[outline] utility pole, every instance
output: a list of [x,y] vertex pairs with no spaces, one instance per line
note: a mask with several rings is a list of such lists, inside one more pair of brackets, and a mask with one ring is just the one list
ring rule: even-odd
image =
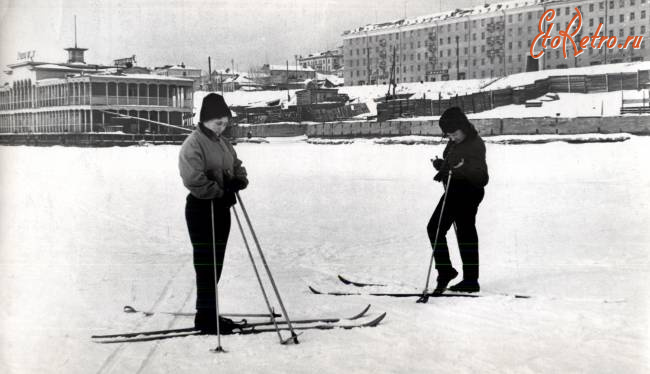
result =
[[286,60],[286,76],[287,94],[287,100],[290,101],[289,86],[289,69],[288,60]]
[[298,77],[298,55],[294,55],[295,65],[295,75],[297,79]]
[[457,35],[455,36],[456,46],[456,55],[457,59],[456,63],[457,75],[457,80],[460,80],[460,72],[459,53],[459,36]]
[[208,73],[209,71],[208,81],[209,91],[213,91],[214,89],[212,80],[211,63],[211,58],[212,57],[208,56]]

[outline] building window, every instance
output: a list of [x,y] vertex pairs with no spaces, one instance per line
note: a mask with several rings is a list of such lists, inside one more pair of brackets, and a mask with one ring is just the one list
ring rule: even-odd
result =
[[589,21],[589,26],[592,27],[594,26],[594,21],[592,17]]
[[509,42],[508,45],[508,49],[510,49],[511,51],[512,47],[512,42]]
[[442,46],[444,43],[443,44],[443,40],[444,39],[440,38],[439,44]]
[[448,37],[448,44],[451,44],[451,37]]
[[641,27],[641,35],[644,35],[646,31],[646,27],[647,26],[643,25]]
[[614,1],[612,0],[609,2],[609,9],[613,9],[614,7]]
[[589,11],[592,12],[594,11],[594,4],[590,4],[589,7]]
[[634,36],[635,32],[635,28],[634,27],[630,27],[630,34],[628,35],[633,36]]
[[485,52],[485,45],[484,45],[482,46],[481,47],[481,52]]
[[640,17],[641,19],[645,19],[646,17],[646,11],[644,10],[641,11],[641,15]]
[[630,6],[634,6],[635,4],[635,0],[630,0]]
[[609,16],[609,24],[614,24],[614,18],[613,16]]
[[600,2],[599,4],[599,8],[600,10],[604,10],[605,9],[604,2]]
[[624,37],[624,30],[621,28],[619,31],[619,37],[622,37],[620,38]]
[[566,7],[565,10],[565,15],[569,15],[570,13],[570,7]]
[[528,20],[532,20],[532,13],[529,12],[528,15]]
[[624,14],[622,14],[619,16],[619,20],[621,23],[625,22],[625,18]]

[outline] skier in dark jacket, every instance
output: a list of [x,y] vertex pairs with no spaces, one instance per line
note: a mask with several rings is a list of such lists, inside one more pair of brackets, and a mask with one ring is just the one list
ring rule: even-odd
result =
[[[486,161],[486,149],[483,141],[460,108],[453,107],[446,110],[439,119],[439,127],[450,139],[443,153],[443,159],[436,158],[432,163],[438,172],[434,179],[446,185],[450,171],[451,179],[445,193],[441,198],[428,224],[427,229],[433,250],[436,267],[438,274],[435,293],[439,294],[445,291],[449,282],[458,275],[451,263],[445,234],[455,223],[460,253],[463,264],[463,280],[448,289],[459,292],[477,292],[481,289],[478,282],[479,274],[479,253],[478,238],[475,222],[478,207],[484,196],[484,189],[489,179]],[[437,230],[438,240],[435,244]]]
[[[179,156],[179,170],[184,185],[189,191],[186,200],[185,216],[190,237],[193,247],[193,258],[196,275],[196,283],[197,291],[195,327],[205,333],[215,333],[217,329],[216,303],[217,299],[216,286],[220,277],[231,225],[230,208],[236,201],[235,193],[248,185],[247,174],[232,145],[221,135],[228,126],[232,115],[222,96],[211,92],[203,99],[198,127],[183,143]],[[231,320],[219,317],[220,333],[228,333],[234,326]]]

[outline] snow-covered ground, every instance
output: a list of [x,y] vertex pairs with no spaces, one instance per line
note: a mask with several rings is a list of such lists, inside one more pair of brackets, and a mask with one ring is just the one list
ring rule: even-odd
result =
[[[387,311],[387,319],[377,328],[304,332],[298,346],[280,346],[275,334],[222,337],[222,344],[229,353],[216,355],[208,351],[217,345],[215,336],[198,336],[155,342],[103,345],[92,342],[89,335],[116,331],[191,326],[191,318],[161,315],[149,317],[122,313],[124,304],[160,311],[193,311],[195,289],[189,240],[183,216],[185,194],[177,173],[178,146],[112,148],[0,147],[0,372],[5,373],[433,373],[646,373],[650,371],[650,231],[650,175],[645,161],[650,157],[650,138],[633,136],[625,142],[574,145],[561,142],[529,145],[487,144],[491,180],[477,218],[481,245],[481,285],[486,297],[434,299],[423,305],[412,300],[363,296],[342,297],[311,295],[306,286],[312,284],[324,290],[352,290],[336,280],[336,275],[391,284],[387,289],[419,292],[424,285],[430,253],[425,227],[442,189],[434,181],[429,159],[441,154],[443,145],[378,145],[368,141],[342,145],[312,145],[298,139],[271,139],[269,144],[238,144],[237,150],[249,172],[251,184],[242,195],[291,317],[352,315],[371,302],[373,316]],[[264,312],[265,306],[234,221],[220,291],[222,309],[228,312]],[[531,294],[532,299],[514,299],[489,293]],[[452,262],[460,263],[451,234]]]

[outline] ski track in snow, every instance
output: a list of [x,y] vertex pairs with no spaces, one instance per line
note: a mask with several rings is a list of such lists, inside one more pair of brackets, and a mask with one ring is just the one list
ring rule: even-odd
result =
[[[312,295],[307,284],[324,291],[422,291],[431,252],[425,227],[441,193],[428,160],[442,152],[443,145],[383,146],[362,142],[341,146],[313,145],[290,141],[237,145],[237,150],[250,174],[251,186],[241,194],[291,318],[355,314],[363,304],[372,304],[371,316],[387,311],[387,317],[377,328],[304,332],[298,346],[279,346],[276,334],[222,337],[225,355],[208,352],[217,345],[215,336],[194,336],[155,342],[102,345],[91,342],[91,334],[192,326],[192,318],[159,314],[149,317],[121,312],[125,303],[144,310],[192,311],[195,291],[190,246],[183,215],[185,194],[177,170],[178,146],[111,148],[64,148],[0,147],[0,168],[9,178],[0,178],[0,318],[2,325],[0,373],[119,373],[234,372],[246,367],[246,372],[465,373],[646,372],[650,371],[649,232],[641,228],[650,226],[650,175],[644,162],[650,155],[650,138],[634,136],[626,142],[590,144],[487,145],[491,179],[476,220],[481,243],[481,284],[486,296],[473,299],[432,299],[426,304],[390,297]],[[220,307],[230,312],[258,312],[266,309],[237,227],[232,227],[220,290]],[[360,281],[385,283],[389,286],[360,288],[342,285],[336,274]],[[491,292],[532,295],[531,300],[487,295]],[[448,237],[453,264],[460,264],[452,233]]]

